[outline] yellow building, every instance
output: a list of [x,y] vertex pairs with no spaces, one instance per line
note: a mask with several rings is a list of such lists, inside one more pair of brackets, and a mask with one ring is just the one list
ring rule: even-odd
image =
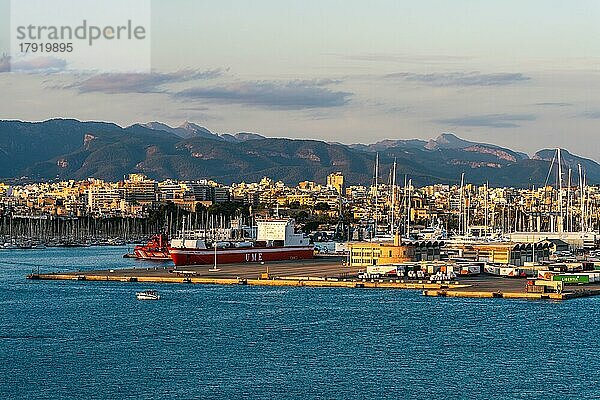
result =
[[336,172],[327,176],[327,186],[335,188],[337,192],[341,195],[343,191],[344,178],[341,172]]
[[373,243],[356,243],[349,245],[350,249],[350,266],[357,266],[380,265],[411,261],[409,254],[409,246],[394,246],[393,244]]
[[350,258],[350,266],[386,265],[414,261],[432,261],[440,259],[440,249],[443,242],[413,242],[404,244],[400,242],[399,237],[397,237],[394,243],[363,242],[349,244]]
[[298,183],[298,188],[302,190],[316,191],[320,190],[321,187],[314,182],[310,181],[303,181]]
[[288,205],[292,203],[297,202],[302,206],[313,206],[314,204],[314,197],[308,194],[289,194],[284,197],[284,202],[282,203],[280,202],[281,205]]

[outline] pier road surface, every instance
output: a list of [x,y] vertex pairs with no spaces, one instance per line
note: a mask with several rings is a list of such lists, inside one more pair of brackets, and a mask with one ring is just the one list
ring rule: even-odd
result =
[[469,291],[474,292],[478,291],[497,292],[497,291],[504,292],[526,292],[526,284],[528,279],[522,278],[513,278],[488,275],[489,274],[482,274],[475,276],[459,276],[458,278],[462,284],[469,286],[460,289],[463,291]]
[[189,275],[196,277],[211,278],[246,278],[255,279],[268,270],[269,275],[279,277],[287,276],[294,277],[347,277],[356,276],[361,268],[342,265],[344,257],[319,257],[313,259],[305,260],[283,261],[264,263],[246,263],[218,265],[219,271],[208,271],[215,266],[211,265],[181,266],[167,265],[162,264],[155,267],[148,267],[147,261],[143,267],[116,269],[112,272],[104,270],[73,272],[69,274],[76,275],[108,275],[112,273],[124,276],[151,276],[170,277],[178,275],[182,276]]
[[[522,278],[504,277],[482,274],[477,276],[467,277],[459,276],[458,278],[465,287],[461,287],[460,290],[466,292],[500,292],[504,293],[508,292],[513,293],[526,293],[526,287],[527,281],[532,280],[532,278]],[[600,283],[592,283],[594,284],[578,285],[566,285],[564,290],[568,292],[580,290],[600,290]]]
[[[360,267],[343,266],[344,257],[321,257],[316,259],[260,263],[228,264],[218,265],[218,271],[214,271],[212,265],[190,266],[177,267],[173,265],[157,264],[154,268],[146,262],[139,267],[105,270],[59,272],[48,274],[30,274],[29,279],[56,280],[113,280],[128,282],[230,284],[242,283],[266,286],[307,286],[373,288],[421,289],[426,296],[489,298],[504,298],[538,300],[548,299],[553,300],[562,300],[572,298],[600,295],[600,283],[588,285],[568,285],[563,293],[527,293],[526,288],[527,279],[490,276],[485,274],[472,277],[460,276],[457,282],[429,282],[425,280],[406,280],[390,278],[364,280],[356,279]],[[324,278],[342,278],[338,283]],[[267,271],[270,279],[264,279]]]
[[138,264],[142,268],[135,268],[83,271],[54,272],[49,274],[33,273],[26,277],[35,280],[113,281],[146,283],[213,284],[229,285],[234,284],[261,286],[296,286],[344,288],[415,289],[419,290],[448,288],[450,284],[457,285],[453,282],[429,282],[425,280],[404,280],[392,277],[373,279],[356,279],[360,268],[344,266],[342,257],[324,257],[308,260],[298,260],[283,262],[232,264],[219,265],[216,272],[211,265],[177,267],[172,265],[158,264],[154,268],[146,262]]
[[[344,257],[336,257],[328,256],[305,260],[283,261],[264,263],[249,263],[227,264],[218,265],[219,271],[209,271],[215,266],[209,265],[181,266],[177,267],[158,262],[155,267],[149,266],[149,262],[140,263],[136,260],[123,262],[133,267],[118,268],[113,270],[95,270],[60,272],[60,274],[73,276],[100,275],[104,276],[117,275],[125,277],[180,277],[191,276],[200,278],[251,279],[259,278],[263,273],[268,272],[271,277],[282,277],[353,278],[357,277],[359,270],[364,270],[365,267],[355,267],[343,265]],[[483,274],[475,276],[458,276],[462,291],[511,292],[526,292],[526,285],[527,279],[500,277]],[[589,287],[600,288],[600,285],[585,285]],[[140,266],[134,266],[138,262]],[[405,278],[407,282],[411,281]]]

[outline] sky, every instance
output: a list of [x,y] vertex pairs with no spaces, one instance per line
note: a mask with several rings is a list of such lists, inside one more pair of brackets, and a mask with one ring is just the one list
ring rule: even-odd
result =
[[[309,138],[346,143],[371,143],[385,139],[433,138],[447,131],[466,139],[497,144],[532,154],[539,149],[559,146],[600,162],[600,141],[597,136],[600,123],[600,23],[600,1],[579,0],[575,2],[547,0],[466,1],[336,0],[306,1],[276,0],[170,0],[151,2],[151,73],[75,73],[62,64],[49,62],[21,72],[4,72],[0,61],[0,119],[41,120],[58,117],[111,121],[123,126],[138,122],[159,121],[175,126],[189,120],[218,133],[255,132],[272,137]],[[0,53],[10,53],[9,0],[0,0]]]

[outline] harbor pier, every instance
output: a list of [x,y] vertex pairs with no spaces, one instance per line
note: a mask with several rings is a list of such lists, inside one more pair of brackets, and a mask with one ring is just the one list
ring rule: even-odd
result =
[[159,266],[147,268],[133,268],[87,271],[73,271],[53,273],[32,273],[26,277],[32,280],[54,280],[88,282],[115,282],[157,284],[168,283],[218,285],[232,285],[345,288],[422,290],[423,295],[429,297],[444,297],[540,300],[565,300],[582,297],[600,295],[600,283],[585,285],[569,285],[560,293],[531,293],[526,291],[527,279],[498,277],[486,275],[471,277],[462,277],[457,281],[434,282],[426,280],[410,280],[388,277],[369,279],[358,278],[359,272],[357,268],[342,265],[341,259],[330,258],[265,264],[239,264],[223,265],[219,271],[211,271],[208,266],[188,266],[178,269],[173,266]]

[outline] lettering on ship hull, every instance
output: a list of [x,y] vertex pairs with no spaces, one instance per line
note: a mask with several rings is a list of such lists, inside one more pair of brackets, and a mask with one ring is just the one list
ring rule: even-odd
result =
[[263,256],[262,252],[258,252],[260,253],[249,253],[245,254],[245,261],[248,262],[262,262],[263,260]]

